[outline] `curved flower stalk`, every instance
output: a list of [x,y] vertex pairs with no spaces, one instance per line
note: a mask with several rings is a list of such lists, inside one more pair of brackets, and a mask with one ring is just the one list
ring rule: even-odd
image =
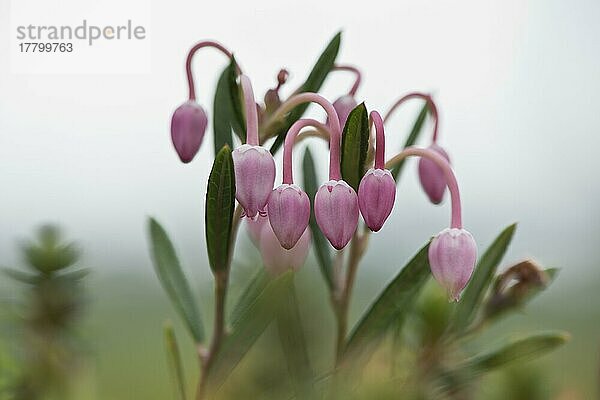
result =
[[304,127],[312,126],[322,131],[328,129],[324,124],[312,119],[300,119],[294,123],[286,135],[283,160],[283,181],[281,185],[273,190],[268,202],[268,213],[270,224],[282,247],[289,250],[293,248],[304,233],[308,226],[310,215],[310,201],[307,194],[298,186],[294,184],[293,180],[292,157],[294,144],[298,134]]
[[396,192],[396,183],[390,171],[385,168],[385,137],[383,120],[377,111],[370,112],[370,118],[375,127],[376,133],[376,148],[374,168],[369,169],[365,174],[361,180],[358,191],[359,208],[367,226],[373,231],[376,232],[380,230],[392,211],[394,204]]
[[338,64],[333,67],[333,71],[347,71],[353,73],[355,76],[355,80],[352,87],[346,95],[343,95],[334,101],[333,105],[338,115],[341,127],[344,126],[350,113],[358,104],[358,103],[355,97],[361,83],[362,77],[360,70],[354,66]]
[[461,293],[470,279],[474,269],[477,256],[477,247],[473,236],[463,228],[459,187],[455,176],[447,160],[442,156],[433,150],[411,147],[404,150],[386,163],[386,167],[390,168],[406,157],[415,156],[428,159],[441,169],[448,186],[451,198],[451,218],[450,227],[442,231],[432,239],[429,249],[429,260],[432,273],[434,277],[446,290],[451,301],[459,301]]
[[327,113],[327,122],[330,134],[329,167],[329,181],[319,187],[314,200],[315,217],[319,227],[332,246],[338,250],[344,248],[350,240],[358,224],[359,211],[357,193],[341,177],[340,161],[341,155],[341,128],[336,110],[330,102],[318,94],[314,93],[302,93],[293,96],[284,103],[273,117],[275,120],[302,103],[311,102],[319,104]]
[[219,43],[212,41],[202,41],[193,46],[188,53],[186,61],[186,69],[189,94],[188,100],[179,106],[173,114],[171,121],[171,138],[176,151],[180,159],[184,163],[190,163],[197,153],[202,143],[208,121],[206,112],[203,107],[196,102],[196,94],[191,65],[193,57],[197,51],[205,47],[211,47],[216,49],[231,59],[232,53]]
[[[433,204],[439,204],[443,199],[446,183],[442,169],[435,163],[429,159],[425,158],[420,158],[418,168],[420,181],[423,188],[428,197]],[[437,144],[438,133],[439,129],[439,114],[435,103],[430,95],[418,92],[414,92],[406,95],[399,99],[389,110],[384,119],[386,122],[397,108],[402,104],[409,100],[417,98],[425,100],[428,106],[434,121],[432,140],[429,149],[436,152],[450,162],[450,158],[445,150]]]
[[232,155],[234,163],[236,190],[236,198],[244,210],[244,215],[250,218],[255,218],[257,214],[266,215],[265,208],[273,187],[275,178],[275,162],[270,152],[259,144],[257,108],[250,80],[246,75],[240,75],[240,81],[244,97],[244,103],[246,114],[247,142],[233,151]]

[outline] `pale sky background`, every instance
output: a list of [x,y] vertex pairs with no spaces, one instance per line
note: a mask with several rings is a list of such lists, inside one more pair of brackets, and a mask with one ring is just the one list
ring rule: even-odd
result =
[[[147,215],[154,215],[166,226],[186,263],[205,263],[203,209],[206,182],[212,158],[211,134],[207,135],[201,151],[191,165],[180,164],[169,140],[169,123],[172,110],[187,97],[183,60],[190,45],[199,40],[213,37],[232,49],[260,95],[274,83],[278,68],[285,66],[292,73],[288,91],[301,82],[327,42],[340,29],[344,30],[339,62],[355,64],[364,71],[364,83],[359,92],[369,108],[385,111],[393,100],[410,90],[434,91],[441,115],[440,141],[452,157],[463,195],[465,224],[483,249],[501,228],[514,220],[521,223],[507,262],[532,255],[549,266],[563,267],[564,283],[597,276],[600,231],[599,136],[600,117],[597,95],[600,91],[600,4],[597,0],[407,1],[374,0],[363,2],[309,0],[285,3],[280,1],[225,2],[193,1],[148,2],[152,20],[148,30],[151,49],[151,73],[122,75],[114,74],[17,75],[10,72],[8,56],[0,56],[0,265],[20,264],[16,240],[27,237],[39,223],[56,220],[85,247],[86,263],[100,271],[129,270],[150,272],[144,224]],[[392,217],[374,238],[367,258],[371,271],[395,269],[429,237],[449,224],[449,204],[437,208],[428,203],[417,182],[415,160],[405,171]],[[200,102],[212,115],[213,89],[226,60],[212,51],[199,52],[194,65]],[[388,126],[388,156],[401,145],[420,105],[416,103],[400,112]],[[351,76],[338,73],[331,75],[322,91],[332,101],[351,85]],[[0,55],[9,54],[8,0],[0,0]],[[323,143],[313,143],[321,162],[325,179],[326,158]]]

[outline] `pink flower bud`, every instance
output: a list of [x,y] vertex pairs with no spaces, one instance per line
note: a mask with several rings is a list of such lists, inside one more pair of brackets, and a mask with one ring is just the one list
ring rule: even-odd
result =
[[294,247],[308,226],[310,215],[310,201],[306,193],[294,184],[283,184],[272,191],[268,203],[268,212],[270,224],[282,247],[289,250]]
[[304,263],[309,251],[311,242],[311,236],[309,228],[305,230],[295,246],[288,250],[282,247],[269,223],[265,223],[261,234],[260,245],[260,251],[265,268],[271,275],[278,275],[289,270],[298,270]]
[[343,129],[350,113],[358,104],[354,96],[347,94],[349,95],[344,95],[338,98],[333,104],[333,106],[336,111],[337,112],[341,128]]
[[[419,174],[421,185],[432,203],[438,204],[442,201],[444,194],[447,185],[443,170],[434,162],[427,158],[424,157],[419,160]],[[441,155],[450,163],[449,157],[443,148],[434,143],[428,148],[434,151]]]
[[438,234],[431,242],[428,253],[431,270],[434,277],[446,290],[450,300],[455,301],[459,300],[462,291],[469,281],[474,269],[477,256],[477,249],[475,241],[472,235],[464,229],[452,228],[447,228]]
[[330,180],[321,186],[317,192],[315,197],[314,204],[316,221],[322,231],[334,248],[339,250],[345,247],[352,237],[357,227],[359,214],[358,198],[353,188],[348,185],[344,180]]
[[359,186],[358,195],[358,199],[360,210],[367,226],[374,232],[379,231],[391,213],[394,203],[396,192],[396,184],[389,170],[370,168],[362,179]]
[[266,149],[260,146],[244,144],[234,150],[232,154],[234,165],[236,188],[236,198],[243,208],[246,216],[253,218],[259,213],[264,214],[266,205],[274,185],[275,175],[275,165],[274,160],[270,152]]
[[203,140],[207,124],[207,117],[203,108],[193,100],[189,100],[178,107],[172,116],[171,125],[171,135],[172,141],[182,163],[189,163],[194,157],[198,151]]

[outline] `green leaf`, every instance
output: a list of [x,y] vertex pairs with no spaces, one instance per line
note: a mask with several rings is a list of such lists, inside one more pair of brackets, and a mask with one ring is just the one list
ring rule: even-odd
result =
[[[341,32],[338,32],[330,42],[322,53],[305,81],[297,91],[297,93],[310,92],[318,93],[327,76],[331,72],[338,54],[341,41]],[[286,134],[292,124],[302,117],[309,104],[302,104],[297,106],[289,113],[284,122],[277,127],[274,135],[276,139],[270,150],[274,155],[284,142]]]
[[213,115],[214,151],[216,155],[226,143],[232,148],[234,147],[232,128],[242,142],[245,142],[245,119],[243,111],[241,96],[241,90],[237,82],[237,75],[238,68],[234,57],[232,57],[230,63],[224,70],[220,76],[218,81],[213,104],[214,110]]
[[207,249],[210,266],[213,272],[218,272],[228,270],[230,262],[230,254],[232,226],[235,197],[235,180],[232,154],[229,146],[225,145],[219,152],[216,157],[209,177],[208,186],[206,197],[205,218],[205,225]]
[[187,400],[184,372],[181,360],[179,349],[173,328],[170,323],[166,323],[163,330],[168,362],[172,378],[174,382],[175,396],[176,400]]
[[250,349],[255,342],[277,314],[281,304],[292,283],[293,273],[289,272],[271,281],[249,305],[243,315],[232,325],[231,332],[224,340],[205,379],[210,390],[217,390]]
[[369,137],[369,126],[367,110],[364,103],[361,103],[350,112],[343,130],[341,156],[341,170],[343,179],[357,192],[361,180],[365,172],[365,162],[367,157]]
[[[333,290],[333,277],[331,256],[329,243],[319,228],[314,215],[314,201],[311,205],[311,214],[309,224],[311,230],[315,253],[321,271],[329,288]],[[318,188],[315,165],[309,148],[306,148],[303,159],[303,170],[304,188],[310,200],[314,198]]]
[[314,385],[315,376],[310,362],[303,330],[297,298],[293,284],[290,289],[283,298],[283,302],[277,316],[277,324],[279,336],[285,356],[288,368],[289,374],[293,382],[296,398],[309,400],[317,398],[314,392]]
[[465,363],[460,369],[468,371],[471,374],[482,374],[505,366],[511,363],[526,361],[543,355],[566,343],[569,339],[569,335],[564,332],[546,332],[532,335],[522,339],[513,341],[503,346],[496,349],[473,357],[465,362]]
[[240,320],[251,306],[258,296],[265,288],[271,279],[269,275],[266,273],[265,269],[261,267],[248,284],[240,296],[236,304],[232,310],[230,317],[231,324],[236,325],[238,324]]
[[516,224],[512,224],[503,230],[500,234],[480,258],[471,279],[462,296],[461,301],[457,304],[456,311],[452,319],[453,321],[451,331],[461,334],[473,320],[481,304],[485,294],[506,251],[511,241],[516,229]]
[[10,268],[2,268],[1,270],[4,274],[12,279],[22,283],[30,284],[34,285],[38,283],[42,278],[38,275],[28,273],[18,270]]
[[155,271],[160,281],[163,288],[169,297],[173,305],[184,321],[196,343],[201,343],[204,338],[203,326],[199,310],[193,296],[187,281],[182,270],[174,248],[165,231],[155,219],[149,218],[149,228],[152,256],[154,263]]
[[[422,131],[423,126],[425,121],[428,114],[429,108],[426,103],[422,108],[405,143],[403,149],[414,145],[418,139]],[[397,183],[398,181],[398,177],[402,170],[406,159],[404,159],[392,168],[391,172]]]
[[355,327],[346,345],[346,355],[354,358],[370,354],[391,326],[399,327],[417,299],[420,290],[426,282],[429,275],[428,243],[416,254],[386,287],[363,315]]

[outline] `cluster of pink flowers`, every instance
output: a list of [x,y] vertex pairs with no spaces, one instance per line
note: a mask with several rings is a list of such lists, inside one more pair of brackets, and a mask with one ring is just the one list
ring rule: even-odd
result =
[[[363,176],[357,192],[342,178],[340,166],[342,129],[350,113],[357,105],[355,95],[360,83],[360,71],[348,66],[336,66],[335,69],[351,71],[356,74],[356,81],[350,92],[331,103],[317,93],[297,93],[279,106],[283,112],[304,103],[316,103],[326,111],[327,119],[325,123],[306,118],[297,120],[287,132],[284,145],[282,184],[274,188],[276,169],[274,157],[260,142],[257,107],[250,79],[239,70],[239,83],[243,91],[246,126],[246,142],[233,151],[237,201],[243,208],[250,236],[261,252],[265,266],[274,273],[287,269],[297,269],[303,264],[310,248],[311,239],[309,225],[311,202],[306,192],[294,183],[292,169],[292,151],[297,135],[306,127],[311,126],[329,135],[329,180],[320,186],[314,198],[314,215],[319,228],[334,248],[340,251],[348,244],[357,230],[360,214],[370,230],[376,232],[380,230],[391,213],[395,201],[396,185],[393,175],[386,169],[384,120],[377,111],[370,111],[370,125],[375,126],[375,150],[374,165]],[[476,244],[471,234],[462,227],[459,189],[446,152],[437,144],[438,128],[438,112],[431,96],[419,93],[410,93],[397,101],[387,116],[408,99],[419,98],[426,100],[435,122],[432,143],[427,149],[409,147],[388,161],[388,165],[410,156],[419,156],[419,175],[422,187],[433,204],[439,204],[442,200],[447,186],[451,195],[452,213],[450,226],[434,237],[429,248],[429,260],[433,276],[447,291],[451,300],[458,300],[474,269],[477,253]],[[197,50],[206,46],[215,47],[230,58],[232,54],[222,46],[213,42],[202,42],[192,48],[186,62],[190,89],[189,99],[176,110],[172,118],[171,133],[174,146],[182,162],[186,163],[192,160],[201,145],[207,124],[206,111],[196,103],[191,70],[191,58]]]

